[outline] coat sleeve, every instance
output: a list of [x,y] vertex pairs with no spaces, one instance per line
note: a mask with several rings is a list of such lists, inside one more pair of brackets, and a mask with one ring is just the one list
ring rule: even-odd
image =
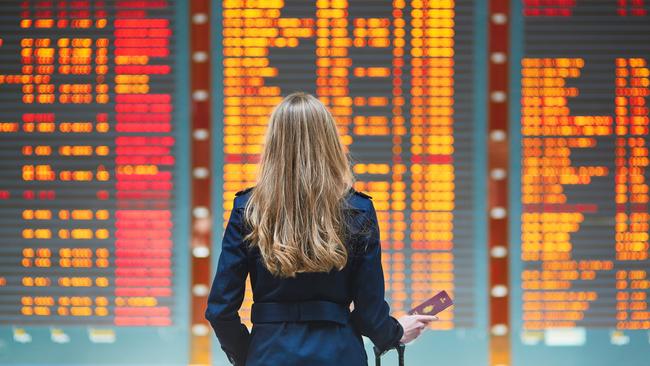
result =
[[247,327],[241,321],[238,312],[244,297],[246,279],[248,272],[246,251],[243,241],[242,219],[243,215],[241,209],[233,208],[222,239],[222,248],[215,277],[210,292],[205,316],[214,330],[222,349],[226,354],[230,362],[234,365],[245,365],[250,335]]
[[380,351],[384,352],[398,345],[403,333],[403,329],[400,323],[393,317],[389,315],[390,310],[388,304],[385,300],[385,292],[383,270],[381,260],[381,250],[379,228],[375,209],[371,200],[370,208],[366,213],[366,225],[369,225],[369,234],[360,241],[361,249],[361,255],[355,268],[353,276],[353,294],[354,310],[351,315],[352,322],[361,333],[369,338]]

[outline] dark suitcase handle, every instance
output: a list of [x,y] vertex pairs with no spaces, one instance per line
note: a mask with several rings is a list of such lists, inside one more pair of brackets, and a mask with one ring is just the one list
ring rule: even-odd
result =
[[[400,344],[396,347],[398,354],[398,356],[399,366],[404,366],[404,364],[405,344],[401,343],[398,343]],[[373,346],[373,348],[375,356],[375,365],[377,366],[381,366],[381,358],[382,354],[378,348]]]

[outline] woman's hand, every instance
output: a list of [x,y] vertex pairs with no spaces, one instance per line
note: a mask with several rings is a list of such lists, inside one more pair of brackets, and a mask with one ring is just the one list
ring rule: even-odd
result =
[[425,315],[404,315],[397,320],[402,326],[404,330],[403,336],[400,341],[402,343],[408,343],[417,338],[428,324],[432,321],[440,320],[437,316]]

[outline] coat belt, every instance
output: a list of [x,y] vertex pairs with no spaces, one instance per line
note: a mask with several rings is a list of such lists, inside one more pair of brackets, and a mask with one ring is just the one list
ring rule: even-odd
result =
[[254,302],[251,311],[251,321],[254,323],[279,322],[325,321],[329,321],[346,325],[350,315],[349,306],[333,302],[325,301],[306,301],[304,302]]

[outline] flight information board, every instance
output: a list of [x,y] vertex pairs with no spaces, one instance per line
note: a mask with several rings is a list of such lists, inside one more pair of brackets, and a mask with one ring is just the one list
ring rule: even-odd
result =
[[[235,191],[255,184],[255,170],[271,110],[287,94],[299,90],[314,94],[330,108],[338,124],[342,138],[352,157],[357,181],[355,188],[370,195],[377,211],[381,233],[382,255],[388,299],[394,313],[404,312],[440,290],[447,290],[455,300],[455,307],[440,314],[441,320],[430,327],[435,330],[455,330],[459,337],[471,338],[465,331],[485,322],[485,297],[478,295],[485,277],[475,271],[484,267],[476,227],[482,223],[481,204],[476,202],[477,181],[483,178],[474,162],[484,144],[484,118],[476,119],[477,108],[475,59],[476,3],[468,0],[450,1],[335,0],[331,1],[275,0],[260,2],[229,0],[213,3],[221,12],[217,55],[222,63],[215,62],[215,75],[222,75],[215,87],[223,86],[222,94],[215,96],[215,105],[224,107],[215,116],[215,128],[223,128],[223,146],[216,147],[216,164],[223,163],[223,216],[219,222],[225,227]],[[247,322],[252,296],[248,290],[242,316]],[[440,344],[458,339],[445,332],[429,332],[440,335]],[[479,363],[486,354],[479,351],[469,357]]]
[[[513,255],[514,321],[518,329],[513,342],[530,347],[519,348],[518,358],[528,365],[545,364],[563,365],[576,364],[575,356],[581,354],[584,361],[592,356],[595,363],[614,361],[624,353],[634,363],[635,350],[650,354],[650,311],[649,307],[650,281],[648,189],[648,148],[649,126],[647,99],[650,92],[650,7],[643,1],[514,1],[513,49],[515,56],[513,77],[519,84],[512,99],[514,150],[522,154],[511,159],[521,169],[515,178],[512,201],[519,212],[513,244],[519,246]],[[554,351],[541,359],[535,352],[545,346],[566,346],[575,352]],[[592,347],[593,352],[576,353],[574,347]]]
[[[0,227],[0,361],[9,360],[13,363],[120,363],[159,362],[187,364],[188,323],[187,254],[178,248],[180,240],[187,241],[187,184],[183,172],[188,166],[185,120],[187,80],[179,71],[188,69],[179,53],[187,36],[184,3],[171,0],[115,1],[1,1],[0,6]],[[84,349],[83,355],[70,351]]]

